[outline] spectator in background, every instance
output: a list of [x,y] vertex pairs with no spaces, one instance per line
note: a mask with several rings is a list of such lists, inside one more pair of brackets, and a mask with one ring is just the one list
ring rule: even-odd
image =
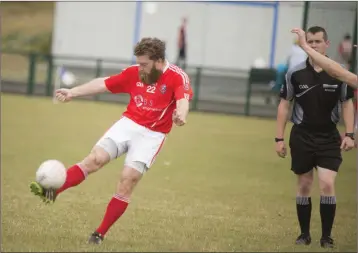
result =
[[299,46],[298,41],[296,38],[291,48],[288,59],[288,69],[290,69],[298,64],[302,63],[302,62],[306,61],[307,57],[308,57],[305,51]]
[[342,64],[348,69],[350,69],[350,63],[352,56],[352,46],[353,48],[351,37],[349,34],[346,34],[341,42],[338,47],[339,61]]
[[278,66],[276,68],[276,84],[274,88],[272,89],[276,92],[279,93],[280,90],[282,86],[285,82],[285,76],[288,70],[288,64],[286,63],[280,63],[282,64],[278,64]]
[[287,62],[279,64],[276,69],[277,70],[276,75],[276,80],[275,85],[272,90],[276,93],[278,93],[278,95],[281,88],[285,83],[285,76],[288,70],[301,63],[305,61],[306,61],[307,57],[308,57],[304,50],[299,46],[298,41],[296,38],[290,50],[287,60]]
[[182,21],[182,23],[179,29],[178,42],[178,55],[176,63],[176,65],[180,67],[184,70],[186,69],[186,57],[187,43],[186,28],[187,22],[187,18],[183,18]]

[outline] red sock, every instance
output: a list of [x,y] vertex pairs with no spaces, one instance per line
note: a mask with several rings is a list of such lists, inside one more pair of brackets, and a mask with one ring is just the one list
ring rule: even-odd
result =
[[116,194],[111,200],[108,205],[106,211],[106,212],[101,224],[96,231],[97,232],[104,236],[112,225],[122,216],[126,209],[128,205],[128,201],[127,199]]
[[69,188],[77,185],[81,183],[86,177],[86,175],[84,171],[76,164],[68,169],[67,171],[67,175],[66,180],[63,186],[59,189],[58,189],[56,193],[58,194]]

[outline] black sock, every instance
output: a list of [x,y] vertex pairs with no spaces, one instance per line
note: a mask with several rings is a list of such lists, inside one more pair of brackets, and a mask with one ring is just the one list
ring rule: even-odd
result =
[[320,212],[322,228],[322,237],[326,237],[331,236],[331,233],[336,211],[336,197],[334,196],[321,196],[320,201]]
[[297,214],[300,226],[301,232],[301,233],[309,235],[310,233],[310,226],[311,212],[312,208],[311,197],[296,196],[296,206]]

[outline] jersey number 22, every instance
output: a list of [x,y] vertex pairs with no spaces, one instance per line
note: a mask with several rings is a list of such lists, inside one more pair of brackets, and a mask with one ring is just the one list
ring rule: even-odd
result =
[[148,86],[146,91],[149,93],[155,93],[156,87],[154,86]]

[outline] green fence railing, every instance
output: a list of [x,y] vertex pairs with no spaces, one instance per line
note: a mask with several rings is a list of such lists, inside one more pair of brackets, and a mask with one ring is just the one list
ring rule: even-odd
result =
[[[267,97],[271,96],[275,98],[276,94],[272,92],[269,83],[274,81],[275,70],[270,69],[266,70],[257,70],[248,72],[237,70],[232,70],[212,68],[204,68],[200,66],[187,67],[186,71],[190,77],[194,95],[191,105],[191,110],[200,110],[239,114],[248,116],[252,115],[261,116],[275,116],[277,103],[267,104]],[[46,55],[35,53],[14,52],[3,52],[3,56],[8,55],[2,60],[3,66],[2,76],[3,84],[3,92],[12,92],[12,87],[10,83],[16,83],[17,87],[21,85],[25,87],[27,95],[37,95],[40,88],[42,92],[41,95],[52,96],[53,92],[55,79],[57,78],[57,67],[64,66],[77,76],[82,77],[83,82],[87,81],[93,78],[117,73],[126,66],[131,65],[132,62],[115,59],[101,59],[85,57],[58,55]],[[11,67],[14,70],[21,72],[24,77],[14,79],[5,71]],[[106,100],[105,96],[98,95],[93,97],[94,100]],[[14,76],[19,77],[16,71]],[[21,56],[22,60],[15,58]],[[22,65],[18,63],[22,61]]]

